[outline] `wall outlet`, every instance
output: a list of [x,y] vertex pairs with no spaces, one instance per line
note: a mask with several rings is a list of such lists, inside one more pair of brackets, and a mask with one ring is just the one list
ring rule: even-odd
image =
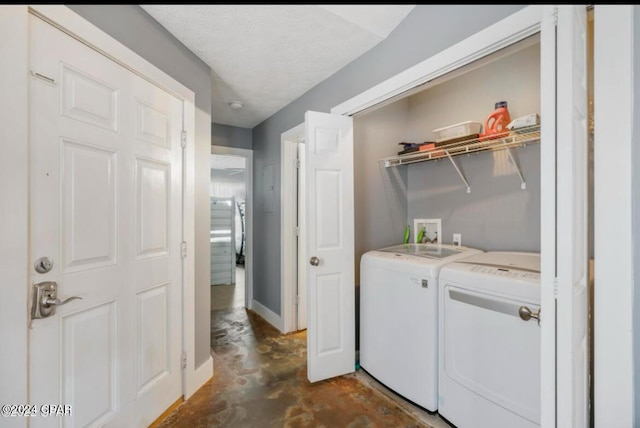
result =
[[454,233],[453,236],[453,245],[456,246],[461,246],[461,234],[459,233]]

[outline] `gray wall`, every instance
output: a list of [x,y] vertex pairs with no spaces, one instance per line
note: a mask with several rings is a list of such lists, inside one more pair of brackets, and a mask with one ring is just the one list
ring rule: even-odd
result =
[[514,173],[496,176],[492,173],[496,164],[503,169],[512,168],[505,151],[459,156],[455,159],[470,185],[471,193],[466,193],[466,187],[449,161],[445,159],[409,166],[408,221],[413,229],[413,218],[440,218],[442,222],[443,243],[452,244],[452,233],[461,233],[462,245],[484,250],[527,251],[540,252],[540,145],[536,144],[511,151],[519,163],[527,184],[527,190],[521,190],[519,177]]
[[387,168],[380,164],[379,160],[396,154],[400,147],[397,143],[405,140],[409,104],[407,98],[354,118],[354,173],[355,257],[356,261],[355,282],[359,285],[361,256],[370,249],[381,248],[401,243],[406,224],[407,212],[407,167]]
[[[275,213],[255,215],[254,225],[254,298],[277,314],[281,314],[280,301],[280,248],[281,242],[280,219],[280,137],[282,133],[304,122],[304,115],[307,110],[329,112],[331,108],[377,84],[449,47],[467,37],[508,16],[527,5],[418,5],[388,37],[375,47],[253,129],[254,167],[254,181],[256,212],[259,212],[263,198],[261,180],[264,164],[273,163],[275,167]],[[376,237],[382,231],[373,231]]]
[[211,119],[211,69],[137,5],[68,5],[71,9],[168,74],[195,93],[196,119],[196,154],[195,177],[196,218],[195,222],[196,236],[193,250],[196,255],[195,266],[196,327],[195,338],[196,342],[195,363],[197,367],[207,360],[210,354],[210,311],[209,210]]
[[[452,244],[454,233],[461,233],[462,245],[489,251],[540,251],[540,144],[533,144],[523,148],[510,149],[526,181],[526,189],[521,189],[521,181],[506,151],[498,151],[459,156],[454,159],[470,186],[471,192],[467,194],[465,185],[448,158],[408,165],[408,223],[413,229],[414,219],[440,218],[442,227],[441,243]],[[540,114],[540,47],[535,44],[414,95],[409,98],[409,117],[407,124],[408,141],[431,140],[433,129],[466,121],[482,122],[494,110],[495,101],[506,100],[512,119],[533,113]],[[416,231],[412,230],[412,238]]]
[[232,126],[215,123],[213,123],[211,133],[212,133],[211,142],[212,145],[246,149],[252,149],[252,131],[251,129]]
[[[634,427],[640,426],[640,300],[640,252],[638,248],[640,241],[640,196],[640,133],[636,125],[633,130],[632,165],[636,167],[632,169],[632,195],[636,195],[632,201],[632,233],[634,245],[633,252],[633,267],[632,277],[635,288],[633,292],[633,338],[634,406]],[[633,20],[634,41],[633,48],[633,62],[632,66],[637,78],[640,68],[640,43],[636,43],[640,40],[640,7],[635,6]],[[634,89],[633,100],[634,123],[640,123],[640,89],[637,85]]]

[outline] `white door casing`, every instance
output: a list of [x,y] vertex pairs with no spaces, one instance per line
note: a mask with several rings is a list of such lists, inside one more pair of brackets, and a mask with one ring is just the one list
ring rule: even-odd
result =
[[589,427],[589,386],[588,284],[589,278],[587,246],[587,190],[588,116],[587,93],[588,89],[587,68],[587,7],[583,6],[558,6],[557,53],[557,138],[556,142],[557,164],[557,222],[556,226],[557,240],[557,392],[557,427]]
[[[351,117],[309,111],[305,113],[306,184],[307,191],[306,214],[306,243],[308,296],[307,350],[307,373],[309,381],[314,382],[355,371],[355,318],[354,231],[353,142],[353,121]],[[310,264],[317,257],[317,265]]]
[[244,306],[249,309],[253,308],[253,225],[253,151],[249,149],[245,149],[223,146],[211,145],[211,154],[220,155],[224,155],[239,156],[245,158],[245,250],[245,299]]
[[595,4],[594,9],[594,196],[594,337],[594,427],[628,427],[637,425],[640,412],[638,404],[636,339],[638,335],[637,314],[638,284],[636,280],[639,266],[636,262],[638,256],[637,219],[640,214],[637,181],[634,177],[637,172],[637,92],[637,20],[638,6],[634,4]]
[[303,141],[296,143],[298,156],[297,181],[297,218],[298,222],[297,226],[298,230],[297,249],[297,264],[296,268],[297,274],[297,297],[296,301],[297,305],[297,319],[296,326],[297,330],[303,330],[307,328],[307,279],[306,275],[307,271],[306,242],[307,231],[306,226],[306,182],[305,151],[306,147]]
[[540,149],[541,187],[541,291],[540,354],[541,390],[540,404],[541,410],[540,421],[541,427],[547,428],[556,427],[556,298],[555,289],[556,267],[556,166],[556,75],[556,18],[555,6],[546,6],[542,17],[540,54],[541,58],[541,138]]
[[[182,345],[182,261],[179,253],[182,236],[182,154],[183,102],[35,16],[30,16],[32,31],[30,97],[31,259],[47,256],[54,260],[53,270],[43,275],[32,271],[31,282],[56,281],[60,300],[75,296],[83,298],[58,308],[53,317],[31,320],[30,349],[30,402],[72,405],[72,414],[64,420],[71,426],[103,424],[107,426],[147,426],[182,395],[181,349]],[[49,426],[59,423],[55,418],[33,418],[31,426]]]
[[[281,231],[282,235],[281,256],[281,318],[282,332],[286,333],[299,330],[299,312],[302,302],[298,302],[298,291],[302,269],[306,275],[307,260],[299,260],[306,247],[303,241],[305,232],[303,223],[305,219],[300,210],[304,210],[299,197],[300,190],[299,173],[303,171],[304,159],[299,159],[299,146],[304,145],[305,127],[303,123],[281,134]],[[298,159],[300,163],[300,168],[296,168]],[[306,278],[304,285],[306,289]]]
[[[28,147],[28,23],[26,7],[22,5],[1,5],[0,10],[0,54],[11,61],[0,61],[0,92],[4,95],[0,99],[0,132],[4,141],[0,144],[0,222],[3,226],[0,230],[0,271],[2,275],[0,313],[0,377],[4,385],[11,385],[11,388],[0,387],[0,403],[26,403],[28,399],[28,348],[27,269],[29,257],[28,252]],[[3,418],[2,425],[8,428],[26,427],[27,418]]]
[[[548,6],[544,15],[541,53],[542,57],[542,117],[554,118],[542,122],[541,173],[542,281],[541,342],[542,404],[541,427],[567,426],[586,427],[589,422],[589,383],[588,313],[587,204],[587,62],[587,15],[585,6]],[[554,23],[557,16],[557,33]]]

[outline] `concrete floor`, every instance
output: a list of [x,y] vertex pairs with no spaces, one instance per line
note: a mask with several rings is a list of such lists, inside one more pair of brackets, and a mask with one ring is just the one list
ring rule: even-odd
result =
[[159,428],[192,427],[235,427],[242,428],[265,427],[325,427],[329,428],[386,427],[429,427],[436,428],[449,426],[434,416],[417,412],[399,402],[369,379],[361,375],[362,371],[311,384],[306,378],[306,331],[283,335],[253,311],[240,307],[212,310],[211,326],[212,353],[214,360],[214,377],[186,402],[182,404],[160,424]]
[[211,286],[211,339],[214,362],[214,377],[186,402],[182,404],[160,424],[157,428],[208,427],[251,428],[272,427],[283,428],[312,427],[316,428],[403,427],[450,428],[450,426],[436,415],[432,415],[404,400],[360,370],[348,375],[311,384],[307,381],[306,366],[306,331],[284,335],[253,311],[244,309],[244,267],[236,266],[236,284]]

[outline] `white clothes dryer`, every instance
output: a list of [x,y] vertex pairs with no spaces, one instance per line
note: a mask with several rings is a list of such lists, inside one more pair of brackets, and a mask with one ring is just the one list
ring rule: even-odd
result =
[[360,367],[378,381],[399,395],[431,412],[435,412],[437,408],[437,332],[437,311],[438,275],[441,267],[450,262],[482,252],[477,249],[441,244],[403,244],[365,253],[361,259],[360,284],[360,334],[359,359]]
[[540,307],[540,256],[536,253],[512,252],[485,252],[444,266],[439,277],[439,387],[438,410],[440,415],[458,428],[534,428],[540,425],[540,329],[537,319]]

